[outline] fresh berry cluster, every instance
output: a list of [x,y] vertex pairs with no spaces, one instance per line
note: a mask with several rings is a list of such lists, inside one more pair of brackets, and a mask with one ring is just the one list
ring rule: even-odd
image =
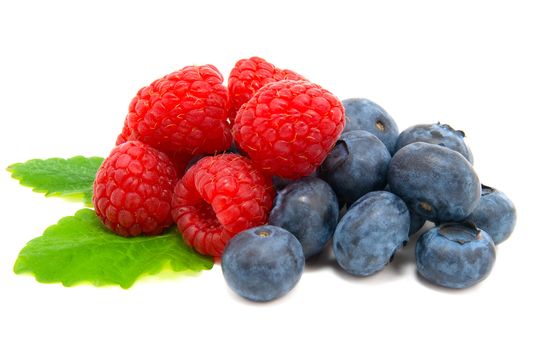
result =
[[[418,273],[432,283],[449,288],[467,288],[487,278],[495,261],[495,246],[508,238],[514,229],[516,218],[515,205],[501,192],[481,184],[472,166],[473,159],[471,151],[464,141],[464,133],[442,124],[416,125],[399,133],[396,123],[382,108],[369,100],[356,98],[342,101],[346,114],[345,129],[315,174],[292,181],[275,181],[278,192],[266,226],[256,227],[238,234],[226,247],[221,264],[227,284],[240,295],[251,300],[264,301],[280,297],[295,286],[302,272],[296,261],[321,253],[329,243],[338,266],[354,276],[369,276],[383,269],[408,242],[417,238],[415,256]],[[284,230],[293,234],[298,240],[287,239]],[[421,230],[425,226],[431,229]]]
[[230,73],[227,87],[223,85],[223,77],[213,65],[189,66],[167,75],[140,89],[130,104],[123,128],[117,139],[116,146],[99,170],[94,186],[94,202],[97,214],[110,229],[123,236],[150,235],[158,234],[175,221],[187,244],[203,254],[220,257],[228,241],[239,232],[267,223],[276,192],[272,182],[272,176],[298,178],[314,172],[324,160],[340,135],[345,123],[344,110],[339,99],[326,90],[289,70],[282,70],[258,57],[239,60]]
[[400,133],[395,122],[381,107],[366,99],[340,100],[327,90],[292,71],[280,69],[258,57],[239,60],[230,73],[227,88],[219,71],[212,65],[188,66],[153,82],[139,91],[132,101],[117,145],[99,169],[94,186],[93,200],[97,214],[108,228],[123,236],[156,235],[175,222],[186,243],[200,253],[222,258],[222,268],[227,284],[240,295],[251,300],[264,301],[275,299],[289,292],[300,279],[306,258],[319,254],[330,243],[338,265],[352,275],[367,276],[383,269],[400,249],[429,221],[435,226],[421,235],[416,244],[417,269],[421,276],[436,284],[452,288],[465,288],[487,278],[495,259],[495,245],[507,239],[514,227],[516,218],[514,205],[503,193],[481,184],[472,166],[472,153],[464,141],[464,133],[442,124],[416,125]]

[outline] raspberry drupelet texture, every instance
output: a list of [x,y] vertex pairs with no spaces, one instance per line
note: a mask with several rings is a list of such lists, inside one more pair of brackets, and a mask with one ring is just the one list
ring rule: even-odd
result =
[[136,236],[141,234],[156,235],[172,224],[171,209],[170,203],[177,177],[175,169],[169,158],[163,153],[138,141],[128,141],[114,148],[98,170],[93,188],[93,203],[98,216],[108,228],[122,236]]
[[290,70],[277,68],[272,64],[261,58],[257,57],[253,57],[246,59],[242,59],[237,62],[230,73],[228,80],[228,90],[230,98],[230,117],[233,121],[235,115],[241,106],[251,98],[260,88],[269,83],[284,80],[306,80],[304,77]]
[[[177,176],[180,178],[184,175],[186,167],[190,162],[194,155],[186,153],[180,152],[163,152],[169,157],[173,164],[177,172]],[[128,140],[130,134],[130,131],[127,125],[125,124],[121,134],[117,136],[116,145],[120,145]]]
[[188,66],[153,82],[148,86],[141,89],[130,103],[129,110],[123,129],[117,140],[117,144],[131,140],[138,140],[150,145],[163,152],[177,152],[195,155],[201,153],[212,153],[228,149],[231,144],[231,134],[230,127],[227,121],[229,105],[227,88],[223,85],[223,78],[219,71],[211,64],[201,66]]
[[270,212],[275,194],[271,179],[255,167],[249,159],[236,154],[222,154],[215,156],[210,156],[203,158],[190,168],[175,187],[172,203],[172,214],[185,241],[199,252],[206,255],[221,256],[225,246],[231,237],[246,229],[266,223]]
[[344,109],[339,99],[328,91],[318,85],[305,81],[285,80],[268,84],[259,90],[238,112],[232,129],[235,141],[240,148],[251,158],[258,167],[269,174],[291,179],[307,176],[314,172],[325,159],[340,135],[345,125],[345,118]]

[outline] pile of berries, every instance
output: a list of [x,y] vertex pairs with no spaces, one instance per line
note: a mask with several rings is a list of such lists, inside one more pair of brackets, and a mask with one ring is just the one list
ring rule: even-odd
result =
[[495,245],[507,239],[516,224],[515,205],[501,192],[481,184],[472,166],[472,153],[464,141],[464,133],[442,124],[416,125],[399,133],[396,123],[382,108],[369,100],[355,98],[342,101],[325,89],[293,71],[280,69],[259,57],[239,60],[230,73],[227,88],[219,71],[213,65],[189,66],[165,76],[140,90],[132,101],[116,146],[99,170],[94,185],[93,201],[97,214],[108,228],[123,236],[157,235],[176,222],[186,243],[202,254],[221,258],[223,274],[228,285],[241,296],[256,301],[272,300],[290,291],[300,279],[306,258],[319,254],[330,241],[338,265],[352,275],[366,276],[379,272],[427,221],[434,223],[434,227],[421,235],[416,244],[417,269],[421,276],[438,285],[453,288],[467,288],[488,276],[495,259]]

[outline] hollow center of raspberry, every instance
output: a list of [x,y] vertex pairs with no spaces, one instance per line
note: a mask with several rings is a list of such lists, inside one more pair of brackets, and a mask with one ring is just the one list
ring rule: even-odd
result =
[[205,224],[208,228],[218,228],[222,226],[218,220],[214,211],[213,210],[211,205],[207,203],[202,201],[199,206],[199,210],[198,211],[200,218]]
[[377,121],[376,124],[376,126],[379,131],[383,131],[385,130],[385,126],[381,121]]

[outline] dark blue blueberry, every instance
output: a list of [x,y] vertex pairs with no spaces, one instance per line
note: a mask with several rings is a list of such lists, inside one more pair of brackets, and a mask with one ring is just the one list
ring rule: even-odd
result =
[[489,274],[493,266],[496,256],[495,245],[488,234],[471,223],[447,223],[436,227],[425,233],[418,239],[415,250],[417,270],[422,277],[435,284],[450,288],[467,288],[485,279]]
[[502,192],[491,187],[482,185],[482,196],[479,204],[467,220],[471,221],[491,236],[495,244],[499,244],[507,239],[512,233],[516,223],[516,210],[514,205],[510,199]]
[[465,134],[463,131],[454,129],[449,125],[437,123],[438,124],[422,124],[413,126],[403,131],[397,139],[395,147],[395,152],[407,145],[416,142],[424,142],[439,145],[451,149],[460,153],[472,164],[473,162],[473,157],[470,149],[464,141]]
[[398,197],[392,193],[384,191],[377,191],[365,195],[352,205],[337,226],[333,239],[333,250],[338,264],[346,271],[353,275],[366,276],[373,274],[386,266],[397,250],[404,246],[408,238],[410,223],[409,213],[406,204]]
[[346,123],[343,132],[348,132],[354,130],[365,130],[377,136],[384,144],[390,153],[394,152],[396,141],[399,133],[397,125],[391,116],[381,107],[375,103],[367,99],[361,98],[351,98],[341,101],[345,109]]
[[473,212],[480,200],[481,188],[480,182],[470,163],[459,153],[444,147],[427,143],[417,142],[408,145],[399,150],[390,161],[388,173],[388,181],[391,191],[403,199],[412,211],[426,219],[435,222],[461,221]]
[[338,221],[338,215],[339,211],[338,202],[335,194],[329,185],[324,181],[318,178],[312,177],[306,177],[291,183],[277,193],[274,205],[269,217],[269,224],[281,227],[292,233],[301,243],[305,257],[307,258],[320,252],[332,236]]
[[223,254],[221,263],[223,274],[228,285],[237,293],[243,297],[253,301],[267,301],[275,299],[285,294],[293,288],[300,279],[304,266],[304,258],[301,244],[291,233],[279,227],[268,225],[247,229],[233,237],[228,243]]
[[[296,182],[298,180],[296,179],[288,179],[277,176],[272,176],[272,181],[274,186],[277,191],[282,189],[288,185]],[[317,177],[318,175],[316,171],[309,175],[307,176],[309,177]]]
[[386,184],[386,174],[391,157],[388,151],[382,142],[375,136],[365,131],[359,130],[343,133],[319,170],[320,177],[330,184],[337,196],[340,204],[351,204],[365,194],[375,190],[380,190],[384,188]]

